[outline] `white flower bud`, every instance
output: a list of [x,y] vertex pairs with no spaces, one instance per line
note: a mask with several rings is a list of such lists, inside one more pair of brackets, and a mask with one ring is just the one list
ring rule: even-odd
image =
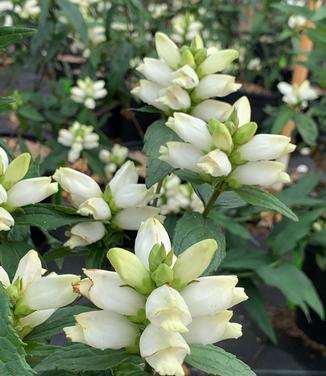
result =
[[84,222],[73,226],[70,230],[70,237],[68,241],[64,245],[72,249],[79,246],[85,246],[96,242],[103,238],[105,234],[105,229],[104,225],[100,222]]
[[202,157],[196,165],[205,173],[212,176],[216,177],[221,176],[225,176],[229,175],[232,170],[232,166],[229,160],[227,155],[221,150],[215,149]]
[[144,75],[147,80],[152,81],[158,84],[163,86],[167,86],[170,84],[171,80],[172,69],[163,61],[158,59],[150,58],[144,58],[144,62],[136,68],[137,70]]
[[216,73],[221,71],[228,67],[235,59],[239,57],[239,52],[235,50],[231,49],[224,50],[219,50],[209,55],[204,61],[198,68],[198,72],[200,76],[202,76]]
[[23,327],[33,328],[45,322],[49,317],[53,315],[53,313],[58,309],[54,308],[51,308],[53,309],[39,310],[38,310],[26,316],[22,317],[18,320],[19,324]]
[[14,219],[8,211],[1,207],[0,208],[0,231],[9,231],[10,229],[14,224]]
[[277,159],[295,150],[295,145],[290,143],[291,139],[288,137],[280,135],[264,134],[258,134],[253,137],[250,141],[243,145],[241,145],[238,149],[241,159],[249,161],[268,160]]
[[142,207],[133,207],[124,209],[120,211],[115,215],[112,222],[120,228],[127,230],[138,230],[142,222],[151,217],[156,218],[161,222],[163,221],[165,217],[159,215],[160,209],[155,207],[146,206]]
[[207,99],[213,97],[222,97],[227,95],[238,90],[241,86],[241,84],[235,84],[235,77],[228,75],[219,74],[210,75],[206,76],[200,81],[198,86],[194,90],[194,97],[197,99]]
[[7,200],[7,192],[4,187],[0,184],[0,204],[2,204],[6,202]]
[[227,103],[215,100],[208,99],[195,106],[192,110],[191,114],[196,117],[201,119],[207,122],[212,119],[216,119],[222,122],[227,120],[231,114],[233,109],[231,105]]
[[234,103],[233,106],[236,110],[239,123],[238,122],[238,127],[240,127],[245,124],[249,123],[251,118],[251,108],[250,103],[247,97],[243,96]]
[[184,110],[188,109],[191,105],[191,100],[189,95],[187,91],[183,89],[179,86],[174,83],[166,88],[162,89],[159,94],[159,96],[156,100],[156,102],[164,105],[173,110]]
[[158,102],[157,99],[159,98],[160,94],[159,94],[162,88],[160,85],[151,81],[141,79],[139,82],[139,86],[138,86],[131,90],[132,94],[140,99],[144,102],[157,108],[165,112],[169,109],[168,108],[165,104]]
[[25,256],[20,259],[13,281],[14,284],[18,279],[21,280],[21,286],[23,291],[28,288],[31,283],[36,280],[41,278],[43,273],[42,272],[42,265],[38,253],[34,250],[30,250]]
[[7,200],[7,204],[11,207],[15,208],[37,203],[42,201],[46,198],[50,196],[58,191],[58,183],[51,183],[51,177],[39,177],[37,178],[33,178],[22,180],[15,184],[7,193],[8,197]]
[[155,35],[155,44],[157,52],[159,57],[165,61],[171,68],[177,68],[181,58],[179,50],[175,43],[166,35],[158,31]]
[[9,160],[6,152],[1,146],[0,149],[0,176],[4,174],[5,173],[7,168],[9,164]]
[[99,220],[106,220],[110,218],[111,218],[111,211],[109,205],[105,202],[103,198],[98,197],[94,197],[87,200],[82,203],[78,208],[78,209],[77,213],[84,216],[92,216],[94,219]]
[[74,140],[74,136],[69,130],[65,129],[60,129],[59,131],[58,142],[65,146],[71,146]]
[[192,89],[198,85],[199,81],[199,79],[196,72],[188,65],[184,65],[183,67],[172,73],[172,81],[173,83],[178,85],[185,89]]

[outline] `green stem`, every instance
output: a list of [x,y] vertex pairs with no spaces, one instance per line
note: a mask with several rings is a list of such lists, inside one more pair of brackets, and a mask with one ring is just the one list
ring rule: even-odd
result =
[[156,191],[155,193],[157,197],[155,199],[153,203],[153,206],[157,207],[158,206],[158,202],[159,196],[163,183],[164,178],[162,178],[159,182],[157,186]]
[[214,205],[218,197],[221,193],[221,191],[217,186],[214,191],[208,201],[204,210],[203,215],[205,217],[207,217],[210,211]]

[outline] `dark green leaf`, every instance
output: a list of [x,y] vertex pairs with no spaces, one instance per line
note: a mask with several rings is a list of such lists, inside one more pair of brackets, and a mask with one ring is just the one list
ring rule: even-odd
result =
[[36,31],[33,29],[21,27],[0,27],[0,49],[6,48],[8,46],[21,41],[28,36],[30,36]]
[[223,270],[255,270],[271,263],[273,261],[269,257],[259,250],[251,250],[247,248],[240,247],[238,248],[232,248],[227,251],[225,259],[223,261],[221,266]]
[[276,134],[280,134],[288,121],[293,118],[294,114],[293,110],[288,107],[287,105],[283,105],[278,111],[277,115],[274,121],[272,128],[271,133]]
[[12,97],[0,97],[0,108],[2,109],[6,108],[10,108],[10,105],[14,103],[15,101],[16,100]]
[[240,360],[236,358],[236,356],[227,352],[221,348],[211,345],[191,345],[191,354],[187,356],[185,361],[193,367],[194,367],[210,374],[218,376],[255,376],[255,373],[244,363]]
[[311,117],[310,118],[307,114],[297,113],[295,117],[296,126],[298,131],[305,142],[309,145],[315,145],[317,137],[318,137],[318,129],[317,125]]
[[13,278],[19,262],[22,257],[31,249],[34,248],[26,242],[6,242],[0,245],[0,263],[7,272],[10,278]]
[[249,186],[243,186],[235,192],[245,201],[252,205],[257,206],[262,208],[276,211],[295,221],[298,220],[297,216],[288,207],[272,194],[257,187]]
[[186,212],[178,222],[175,229],[174,242],[173,242],[176,255],[180,254],[192,245],[202,240],[209,239],[215,239],[218,244],[218,249],[214,258],[205,273],[208,274],[216,270],[225,256],[225,236],[220,226],[216,225],[212,219],[203,217],[200,213],[192,212]]

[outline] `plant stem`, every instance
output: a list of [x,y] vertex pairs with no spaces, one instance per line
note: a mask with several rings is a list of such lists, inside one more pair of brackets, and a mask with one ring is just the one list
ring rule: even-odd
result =
[[162,178],[159,182],[157,186],[156,191],[155,193],[157,197],[155,199],[153,203],[153,206],[157,207],[158,206],[158,202],[159,196],[163,183],[164,178]]
[[215,189],[208,201],[203,213],[203,216],[206,217],[207,217],[209,213],[216,201],[221,192],[221,190],[217,187],[215,187]]

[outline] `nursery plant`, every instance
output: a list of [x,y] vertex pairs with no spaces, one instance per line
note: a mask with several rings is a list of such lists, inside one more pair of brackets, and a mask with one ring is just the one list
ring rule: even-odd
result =
[[[80,78],[72,76],[51,80],[51,95],[46,97],[39,93],[21,93],[0,99],[1,110],[15,112],[23,131],[18,136],[20,152],[14,154],[4,139],[0,142],[0,375],[84,376],[171,375],[184,376],[188,366],[218,376],[255,375],[249,366],[215,343],[243,335],[241,324],[232,321],[232,306],[243,305],[272,342],[277,340],[260,295],[259,286],[262,282],[279,289],[291,305],[300,307],[307,316],[311,308],[323,319],[324,309],[314,286],[301,269],[305,244],[323,237],[313,233],[314,223],[322,218],[325,208],[325,196],[310,197],[311,179],[306,179],[276,195],[266,188],[278,183],[289,184],[291,179],[282,160],[296,149],[290,138],[279,134],[260,134],[258,125],[253,122],[249,100],[244,96],[230,104],[222,99],[240,89],[230,66],[240,57],[236,49],[207,48],[200,34],[190,6],[185,16],[174,21],[174,32],[188,29],[176,42],[163,32],[155,32],[155,54],[143,43],[145,31],[139,19],[144,9],[140,1],[118,2],[103,8],[97,0],[83,1],[42,1],[39,10],[33,1],[26,9],[33,10],[31,17],[38,31],[26,28],[0,27],[0,49],[29,38],[34,56],[43,49],[48,52],[38,60],[38,69],[56,70],[61,55],[71,48],[65,35],[68,31],[79,33],[79,49],[84,52]],[[138,110],[148,115],[158,114],[158,119],[145,132],[143,153],[147,156],[145,182],[126,148],[113,143],[100,129],[112,109],[132,95],[139,105]],[[279,214],[284,221],[274,227],[263,253],[258,242],[241,223],[241,218],[255,219],[265,210]],[[125,82],[133,47],[148,55],[135,65],[141,79],[128,82],[132,87],[129,94]],[[33,157],[22,135],[31,129],[39,142],[49,147],[47,158]],[[124,31],[128,38],[108,60],[112,43],[121,43],[121,35],[114,33],[113,17],[129,26]],[[70,259],[81,270],[70,274],[61,271]],[[24,13],[8,7],[12,18],[24,18]],[[79,171],[76,164],[81,159],[87,161],[86,169]],[[306,97],[294,103],[297,113]],[[190,26],[196,30],[193,36],[188,30]],[[323,266],[323,255],[319,255],[319,264]],[[103,25],[93,25],[95,19]],[[316,185],[319,177],[312,177]]]

